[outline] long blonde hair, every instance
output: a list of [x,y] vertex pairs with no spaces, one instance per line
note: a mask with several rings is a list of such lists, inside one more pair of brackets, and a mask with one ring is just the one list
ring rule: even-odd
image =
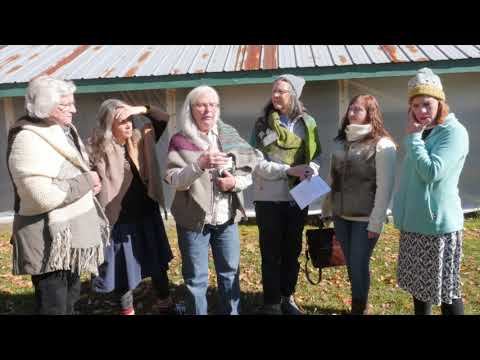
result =
[[96,118],[97,124],[95,128],[93,129],[89,144],[92,160],[95,162],[102,158],[106,152],[108,152],[113,144],[114,138],[112,132],[112,127],[114,120],[114,115],[117,108],[127,105],[125,102],[117,99],[106,99],[101,105],[97,113]]

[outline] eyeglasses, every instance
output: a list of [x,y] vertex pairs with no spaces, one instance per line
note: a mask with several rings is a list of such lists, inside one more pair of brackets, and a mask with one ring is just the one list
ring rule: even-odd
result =
[[75,103],[69,103],[67,104],[58,104],[58,108],[62,111],[66,111],[72,108],[72,107],[75,108]]
[[289,93],[289,91],[288,90],[276,89],[278,90],[273,90],[272,93],[273,95],[280,94],[278,95],[283,95],[287,93]]
[[209,108],[215,109],[218,108],[219,104],[217,103],[196,103],[195,102],[194,107],[200,110],[203,110]]
[[358,113],[366,111],[365,108],[361,107],[349,107],[348,109],[349,113],[350,111],[356,113]]

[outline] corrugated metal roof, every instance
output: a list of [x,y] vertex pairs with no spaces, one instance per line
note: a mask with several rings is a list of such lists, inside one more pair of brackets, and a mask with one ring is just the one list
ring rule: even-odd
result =
[[480,45],[474,45],[157,45],[126,45],[10,45],[0,48],[0,84],[24,83],[42,74],[49,74],[65,79],[77,80],[82,79],[101,79],[192,74],[287,69],[292,68],[341,67],[349,65],[359,65],[399,63],[480,58]]

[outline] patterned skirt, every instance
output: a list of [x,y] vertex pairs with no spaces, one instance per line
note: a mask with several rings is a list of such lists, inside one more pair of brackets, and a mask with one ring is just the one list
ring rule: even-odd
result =
[[419,300],[437,305],[444,303],[451,304],[453,299],[461,298],[460,267],[462,251],[463,230],[451,233],[438,235],[429,235],[407,232],[401,232],[400,239],[397,274],[398,285]]

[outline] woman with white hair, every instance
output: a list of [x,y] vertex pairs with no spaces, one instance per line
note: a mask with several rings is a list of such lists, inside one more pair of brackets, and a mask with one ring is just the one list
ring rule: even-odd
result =
[[80,274],[84,272],[97,273],[98,267],[103,261],[103,248],[109,237],[108,222],[95,196],[101,189],[98,173],[90,171],[88,156],[76,129],[72,123],[72,116],[76,111],[74,99],[75,84],[45,76],[30,81],[25,98],[26,115],[17,120],[10,130],[8,136],[7,158],[9,172],[14,188],[15,198],[12,242],[13,246],[13,275],[31,274],[35,290],[36,312],[40,314],[73,314],[75,304],[80,296]]
[[188,314],[207,315],[207,304],[206,293],[208,285],[208,252],[210,243],[217,276],[218,289],[220,297],[220,314],[239,314],[239,302],[240,298],[239,275],[240,244],[237,223],[245,215],[242,191],[252,183],[251,174],[256,161],[256,155],[254,149],[240,137],[236,130],[220,120],[219,96],[213,88],[206,86],[198,86],[187,95],[177,127],[177,133],[170,139],[166,181],[175,187],[176,191],[171,210],[176,222],[179,243],[182,259],[182,273],[188,292],[186,302]]
[[[92,286],[95,291],[102,293],[115,291],[120,307],[120,315],[134,315],[133,291],[144,278],[151,277],[158,300],[155,306],[157,311],[162,314],[172,313],[175,308],[169,293],[168,264],[173,257],[160,213],[159,205],[165,209],[161,180],[155,150],[155,145],[165,130],[169,119],[168,114],[153,106],[130,106],[121,100],[109,99],[102,103],[97,114],[97,124],[89,141],[89,146],[92,168],[96,170],[101,178],[102,188],[98,196],[112,227],[112,242],[105,250],[105,262],[100,268],[100,275],[92,280]],[[133,118],[140,115],[145,115],[152,122],[134,130]]]

